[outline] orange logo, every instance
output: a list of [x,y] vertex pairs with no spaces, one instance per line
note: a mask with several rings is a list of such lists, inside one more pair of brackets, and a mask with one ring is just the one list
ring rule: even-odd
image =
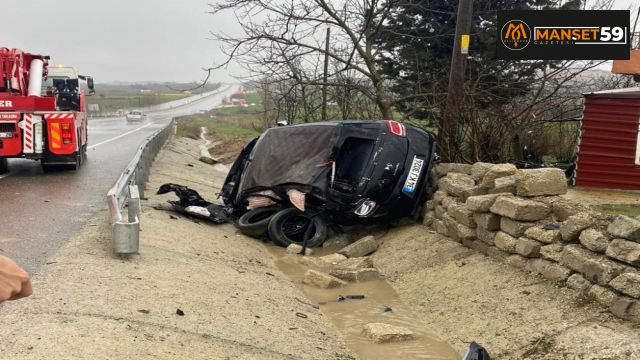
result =
[[506,23],[503,27],[501,33],[501,39],[503,44],[508,48],[512,50],[519,50],[523,49],[528,45],[531,40],[531,31],[528,25],[524,22],[520,20],[511,20]]

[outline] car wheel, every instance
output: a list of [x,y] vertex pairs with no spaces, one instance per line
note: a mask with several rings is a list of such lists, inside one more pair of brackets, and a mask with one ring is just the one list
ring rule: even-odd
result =
[[276,207],[263,207],[248,211],[238,219],[237,224],[238,229],[244,234],[253,237],[259,237],[264,236],[267,232],[267,230],[271,217],[277,213],[280,209]]
[[286,247],[293,243],[302,245],[308,229],[311,225],[311,235],[307,242],[307,247],[315,247],[319,246],[326,240],[327,234],[327,223],[324,217],[320,215],[312,216],[295,208],[289,208],[279,212],[272,217],[268,226],[268,234],[270,239],[279,246]]

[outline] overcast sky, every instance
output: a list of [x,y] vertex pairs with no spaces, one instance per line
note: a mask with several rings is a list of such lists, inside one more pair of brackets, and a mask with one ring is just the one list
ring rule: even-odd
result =
[[[201,68],[210,66],[216,61],[224,59],[217,45],[207,38],[211,29],[232,29],[236,21],[232,18],[227,19],[207,14],[209,0],[9,0],[2,3],[2,29],[0,39],[0,46],[18,48],[31,52],[50,55],[55,62],[76,67],[82,72],[94,76],[98,82],[119,80],[126,81],[193,81],[202,79],[204,75]],[[231,80],[225,71],[219,71],[213,76],[224,81]]]
[[[6,0],[2,2],[2,26],[0,47],[15,47],[31,52],[50,55],[55,62],[76,67],[83,73],[94,76],[98,82],[115,81],[193,81],[202,79],[204,75],[201,68],[221,62],[224,58],[216,43],[207,39],[210,30],[223,30],[231,34],[238,30],[234,16],[213,16],[206,13],[208,3],[214,0]],[[229,71],[217,71],[213,77],[214,81],[233,81],[229,74],[238,73],[242,70],[232,66]],[[626,9],[634,0],[616,0],[616,9]]]

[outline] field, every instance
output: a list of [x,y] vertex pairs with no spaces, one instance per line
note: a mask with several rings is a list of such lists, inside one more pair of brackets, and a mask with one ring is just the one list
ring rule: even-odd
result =
[[210,149],[211,154],[222,161],[227,163],[233,160],[248,141],[259,135],[260,131],[262,108],[260,96],[257,94],[246,94],[245,100],[251,105],[247,107],[235,106],[227,106],[214,109],[207,113],[184,116],[177,119],[177,131],[176,136],[181,137],[199,138],[202,127],[206,127],[213,141],[220,144]]
[[188,95],[178,94],[144,94],[146,95],[112,96],[108,96],[102,95],[87,97],[87,102],[89,105],[98,103],[101,113],[110,112],[126,109],[140,108],[159,104],[185,98]]

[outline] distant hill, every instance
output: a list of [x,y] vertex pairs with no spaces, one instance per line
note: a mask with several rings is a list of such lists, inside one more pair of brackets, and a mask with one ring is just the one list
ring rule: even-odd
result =
[[95,87],[97,95],[112,96],[131,96],[149,94],[177,94],[183,92],[178,90],[190,91],[194,94],[197,94],[214,90],[220,86],[220,83],[208,83],[203,87],[195,89],[199,84],[192,83],[160,82],[128,82],[114,81],[116,82],[102,83],[96,83]]

